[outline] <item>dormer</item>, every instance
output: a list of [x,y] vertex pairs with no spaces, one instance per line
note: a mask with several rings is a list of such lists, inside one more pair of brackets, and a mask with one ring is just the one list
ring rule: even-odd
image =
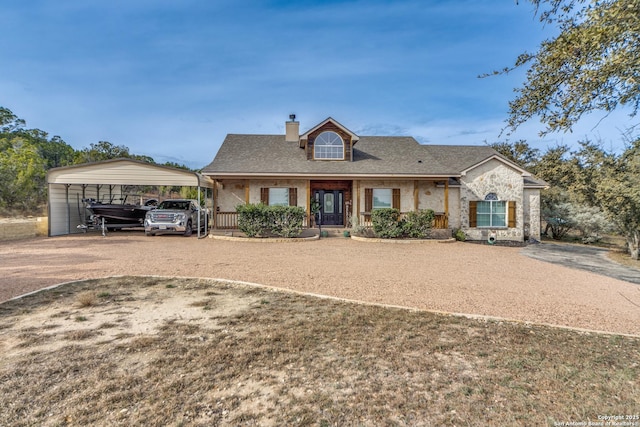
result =
[[353,147],[359,139],[357,135],[330,117],[300,136],[299,143],[301,148],[305,149],[307,160],[328,161],[352,161],[353,157]]

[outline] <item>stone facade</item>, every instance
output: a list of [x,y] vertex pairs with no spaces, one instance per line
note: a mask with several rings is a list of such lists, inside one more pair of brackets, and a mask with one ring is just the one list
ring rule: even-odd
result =
[[[448,203],[445,202],[445,188],[442,181],[423,180],[364,179],[343,182],[351,192],[344,192],[351,195],[351,204],[344,212],[354,213],[359,205],[359,214],[365,214],[365,188],[377,188],[400,189],[400,212],[414,211],[417,197],[417,209],[431,209],[438,213],[444,213],[447,204],[449,214],[448,223],[450,230],[462,229],[470,240],[485,240],[491,235],[495,235],[498,240],[522,241],[529,238],[540,239],[540,188],[525,189],[522,171],[498,159],[494,158],[467,171],[460,179],[460,184],[450,185],[448,189]],[[297,189],[297,205],[306,209],[310,195],[308,191],[312,181],[305,179],[243,179],[219,181],[216,205],[219,212],[234,212],[237,205],[246,203],[259,203],[261,199],[261,188],[285,187]],[[470,227],[469,216],[469,201],[483,201],[489,193],[493,193],[502,201],[515,202],[515,227]],[[346,217],[345,224],[350,220]]]
[[222,184],[218,186],[216,205],[219,211],[226,212],[234,212],[237,205],[246,203],[246,187],[249,186],[249,203],[260,203],[261,199],[260,189],[267,187],[297,188],[297,197],[298,199],[297,206],[306,207],[306,180],[272,179],[267,180],[225,180]]
[[539,190],[525,190],[524,205],[524,238],[526,239],[533,238],[537,240],[541,240],[541,207],[540,194]]
[[[486,240],[490,234],[495,234],[497,239],[522,241],[524,237],[524,193],[523,178],[521,172],[508,166],[499,160],[493,159],[471,170],[461,178],[460,201],[460,218],[461,228],[470,240]],[[469,201],[483,201],[489,193],[495,193],[499,200],[516,201],[516,227],[512,228],[506,227],[500,227],[486,228],[482,227],[470,228],[469,223]]]

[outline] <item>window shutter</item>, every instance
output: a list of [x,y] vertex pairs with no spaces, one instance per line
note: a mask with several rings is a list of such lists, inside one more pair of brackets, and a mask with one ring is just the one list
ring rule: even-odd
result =
[[515,228],[516,226],[516,202],[514,201],[508,201],[508,227],[511,228]]
[[269,188],[261,188],[261,203],[268,205],[269,203]]
[[396,209],[400,210],[400,190],[399,188],[395,188],[393,189],[392,190],[392,206],[395,210]]
[[477,201],[469,201],[469,228],[473,228],[477,227]]
[[365,188],[365,212],[370,212],[372,211],[373,201],[373,189],[369,188]]
[[297,206],[297,188],[289,188],[288,192],[289,196],[289,206]]

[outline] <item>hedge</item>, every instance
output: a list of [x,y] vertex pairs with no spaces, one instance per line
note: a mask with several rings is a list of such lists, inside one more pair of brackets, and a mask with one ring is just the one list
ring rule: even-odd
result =
[[305,213],[304,208],[295,206],[269,206],[261,203],[259,204],[244,204],[236,206],[236,210],[238,213],[238,228],[249,237],[264,237],[271,234],[283,237],[295,237],[301,234]]
[[428,238],[434,222],[435,216],[434,211],[430,209],[411,212],[406,213],[403,219],[400,219],[400,213],[398,209],[390,208],[384,208],[382,209],[376,209],[371,212],[372,228],[375,235],[381,238],[396,238],[400,237],[419,238]]

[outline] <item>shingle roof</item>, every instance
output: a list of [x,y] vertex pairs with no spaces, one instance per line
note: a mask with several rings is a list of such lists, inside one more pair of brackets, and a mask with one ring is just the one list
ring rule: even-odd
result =
[[511,163],[490,147],[486,146],[420,145],[413,137],[381,136],[360,136],[360,141],[353,147],[353,161],[321,161],[307,160],[304,150],[297,143],[285,142],[284,135],[254,135],[228,134],[213,161],[202,170],[204,174],[221,176],[226,175],[312,175],[316,176],[357,175],[388,177],[416,176],[427,177],[459,176],[464,170],[495,156]]

